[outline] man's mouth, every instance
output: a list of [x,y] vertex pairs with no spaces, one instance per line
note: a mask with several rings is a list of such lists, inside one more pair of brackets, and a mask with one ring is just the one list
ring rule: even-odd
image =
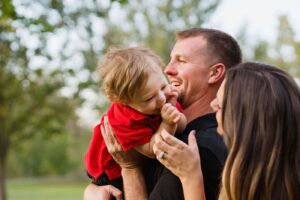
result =
[[181,84],[177,81],[171,81],[171,85],[175,87],[181,86],[179,85]]

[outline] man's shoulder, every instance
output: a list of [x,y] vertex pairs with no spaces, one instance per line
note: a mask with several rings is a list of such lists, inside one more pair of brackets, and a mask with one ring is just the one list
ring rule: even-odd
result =
[[217,127],[217,122],[215,117],[215,113],[210,113],[203,116],[201,116],[195,119],[188,124],[180,139],[187,143],[188,134],[193,130],[197,131],[196,132],[196,135],[197,141],[199,137],[203,139],[201,140],[212,140],[210,141],[218,140],[221,138],[217,133],[216,129]]
[[222,163],[226,161],[225,160],[227,156],[227,149],[224,143],[224,141],[222,137],[217,133],[217,122],[215,117],[215,113],[211,113],[204,116],[202,116],[194,120],[190,123],[189,124],[181,139],[185,142],[187,143],[188,136],[191,130],[195,130],[196,132],[196,138],[198,146],[200,153],[202,150],[202,154],[205,150],[205,154],[210,154],[207,156],[213,156]]

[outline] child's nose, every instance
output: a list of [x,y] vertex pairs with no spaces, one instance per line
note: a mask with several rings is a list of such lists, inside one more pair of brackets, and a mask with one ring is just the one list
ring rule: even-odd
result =
[[164,93],[162,91],[159,96],[159,104],[161,108],[166,102],[166,97]]

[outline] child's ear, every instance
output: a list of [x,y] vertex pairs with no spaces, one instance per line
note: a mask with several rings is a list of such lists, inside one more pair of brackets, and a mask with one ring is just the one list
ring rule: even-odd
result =
[[127,100],[123,100],[119,102],[122,104],[128,106],[129,102]]
[[226,68],[224,64],[222,63],[218,63],[210,67],[210,76],[207,83],[212,84],[222,81],[226,71]]

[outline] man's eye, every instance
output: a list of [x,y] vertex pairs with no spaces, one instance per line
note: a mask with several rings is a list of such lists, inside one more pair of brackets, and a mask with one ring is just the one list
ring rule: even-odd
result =
[[186,60],[182,58],[178,58],[178,62],[183,63],[187,62],[186,61]]

